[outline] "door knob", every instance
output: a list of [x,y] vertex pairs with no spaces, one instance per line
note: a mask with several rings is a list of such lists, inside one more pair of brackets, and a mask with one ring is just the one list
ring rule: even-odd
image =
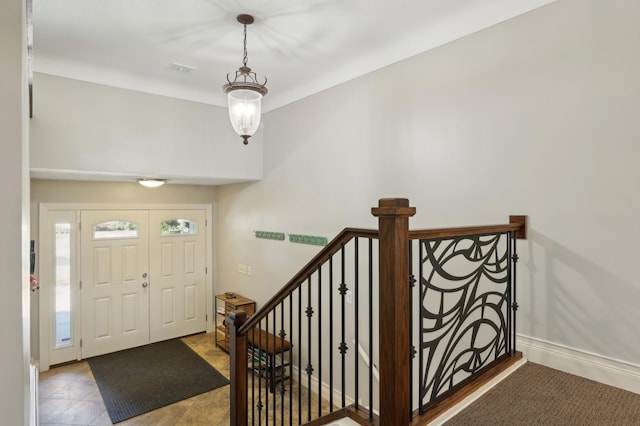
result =
[[148,285],[148,283],[147,282],[143,282],[142,285],[142,287],[146,288]]

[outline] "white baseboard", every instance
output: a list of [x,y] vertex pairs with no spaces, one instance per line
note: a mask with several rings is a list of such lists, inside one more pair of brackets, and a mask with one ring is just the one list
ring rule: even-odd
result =
[[29,426],[37,426],[39,423],[39,413],[38,409],[39,403],[39,391],[38,393],[39,381],[38,366],[32,363],[30,365],[30,392],[29,399],[30,413]]
[[[341,405],[342,397],[341,389],[337,389],[333,388],[333,400],[335,405]],[[321,385],[322,387],[322,398],[329,400],[329,396],[332,391],[329,385],[323,381]],[[317,395],[319,387],[319,379],[315,376],[311,376],[311,391]],[[302,378],[302,383],[299,384],[303,387],[308,388],[308,376],[303,372],[301,376]],[[354,404],[355,400],[349,395],[345,395],[345,406],[349,405]],[[293,375],[294,381],[298,382],[297,381],[298,375],[298,367],[294,365],[291,369]]]
[[535,338],[517,334],[517,350],[521,351],[526,359],[532,362],[612,386],[640,394],[640,366],[550,342]]

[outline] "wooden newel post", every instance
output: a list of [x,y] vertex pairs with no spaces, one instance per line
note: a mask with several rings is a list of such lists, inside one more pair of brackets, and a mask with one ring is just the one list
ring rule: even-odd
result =
[[403,426],[409,424],[411,405],[409,399],[411,382],[410,373],[410,347],[409,250],[408,219],[415,214],[415,208],[409,206],[409,199],[380,199],[378,208],[372,208],[372,214],[379,218],[379,300],[381,301],[379,310],[380,382],[380,426]]
[[226,322],[229,328],[230,346],[230,424],[236,426],[247,426],[247,382],[246,378],[247,374],[247,338],[246,334],[238,336],[237,331],[247,319],[246,312],[242,311],[232,311],[227,318]]

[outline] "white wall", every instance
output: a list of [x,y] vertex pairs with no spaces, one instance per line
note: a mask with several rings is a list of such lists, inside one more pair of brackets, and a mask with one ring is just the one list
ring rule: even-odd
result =
[[[191,182],[235,182],[260,178],[262,174],[262,131],[256,134],[246,147],[229,124],[228,114],[225,108],[105,86],[36,73],[34,77],[34,116],[31,122],[31,168],[43,172],[91,172],[142,177],[160,177]],[[211,90],[220,90],[217,86]]]
[[[255,239],[253,230],[332,236],[345,226],[376,227],[369,210],[381,197],[408,197],[419,213],[411,221],[412,229],[508,222],[508,214],[530,215],[529,241],[520,243],[518,331],[528,336],[640,365],[637,324],[640,287],[636,266],[640,233],[640,199],[638,195],[640,143],[640,25],[640,3],[632,0],[562,0],[486,30],[266,114],[264,179],[259,182],[225,186],[219,190],[219,235],[218,280],[221,290],[234,290],[262,303],[319,250],[315,247]],[[238,274],[237,263],[252,266],[253,276]]]
[[2,237],[0,249],[0,334],[2,341],[0,345],[0,409],[3,425],[28,425],[31,419],[29,415],[29,309],[28,254],[29,225],[28,220],[29,209],[28,166],[28,130],[26,124],[27,107],[26,90],[27,73],[26,69],[25,18],[25,5],[23,0],[8,0],[0,3],[0,110],[0,139],[2,150],[0,157],[0,233]]

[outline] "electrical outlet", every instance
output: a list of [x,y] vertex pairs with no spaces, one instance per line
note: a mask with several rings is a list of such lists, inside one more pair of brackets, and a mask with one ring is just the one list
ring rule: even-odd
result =
[[345,296],[345,302],[348,304],[352,304],[353,302],[353,294],[351,290],[347,290]]

